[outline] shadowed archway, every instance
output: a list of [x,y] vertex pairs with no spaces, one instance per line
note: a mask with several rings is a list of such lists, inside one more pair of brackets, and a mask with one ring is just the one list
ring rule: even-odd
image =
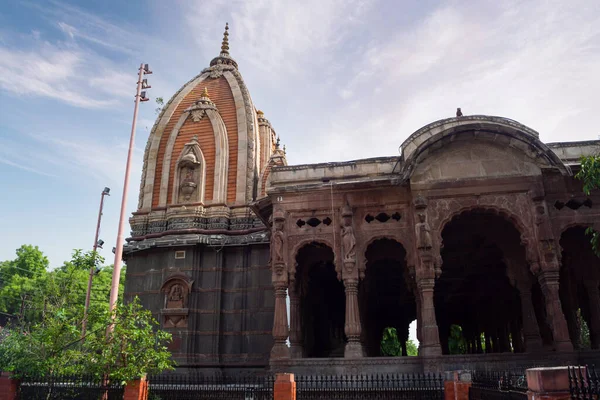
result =
[[394,240],[385,238],[376,240],[368,246],[365,255],[367,260],[365,278],[362,282],[359,289],[359,300],[363,334],[362,340],[365,347],[366,355],[370,357],[381,356],[380,346],[384,328],[389,327],[396,328],[402,347],[402,355],[407,355],[406,346],[409,326],[412,321],[416,319],[416,304],[413,292],[412,278],[410,278],[406,264],[406,252],[402,244]]
[[345,341],[344,332],[345,302],[345,295],[343,283],[338,280],[334,264],[334,253],[330,247],[321,243],[313,242],[302,247],[298,252],[296,258],[297,265],[296,282],[299,297],[302,344],[305,357],[343,357]]
[[520,242],[520,233],[511,222],[498,215],[486,210],[478,209],[464,212],[454,217],[442,230],[443,247],[441,253],[443,263],[441,276],[435,284],[435,306],[443,354],[458,354],[518,352],[542,348],[542,338],[551,345],[552,339],[546,326],[544,303],[537,282],[529,270],[524,249]]

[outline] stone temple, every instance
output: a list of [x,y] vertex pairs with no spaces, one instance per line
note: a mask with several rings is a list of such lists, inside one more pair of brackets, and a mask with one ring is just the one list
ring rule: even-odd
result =
[[[506,117],[462,115],[430,123],[413,133],[401,145],[401,155],[344,162],[289,166],[271,123],[255,105],[234,59],[230,56],[227,29],[219,55],[198,75],[187,82],[165,105],[150,134],[145,151],[138,209],[130,219],[131,233],[125,252],[127,267],[125,297],[138,296],[173,336],[172,351],[181,369],[201,368],[208,373],[275,371],[368,373],[443,370],[501,364],[512,367],[574,362],[600,362],[600,262],[590,248],[586,227],[600,228],[600,193],[585,196],[576,175],[580,156],[600,152],[600,141],[542,144],[536,131]],[[419,357],[381,357],[380,343],[384,327],[396,327],[405,353],[409,324],[416,319]],[[461,328],[462,354],[453,354],[451,330]],[[591,343],[582,343],[582,331],[588,329]]]

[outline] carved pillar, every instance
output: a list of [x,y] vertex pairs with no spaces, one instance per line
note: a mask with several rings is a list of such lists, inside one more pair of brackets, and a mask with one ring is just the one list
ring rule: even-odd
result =
[[292,358],[303,358],[302,333],[300,318],[301,318],[300,311],[300,301],[297,285],[290,284],[288,291],[290,300],[290,331],[289,335],[290,343],[290,352]]
[[568,330],[565,318],[563,314],[559,294],[559,275],[558,268],[551,267],[542,268],[542,272],[538,276],[541,288],[544,295],[546,312],[549,324],[552,330],[555,348],[558,351],[572,351],[573,347],[570,341]]
[[544,199],[544,190],[542,184],[533,186],[530,192],[533,205],[533,212],[538,254],[539,258],[539,265],[534,262],[530,264],[532,268],[532,272],[537,275],[545,298],[545,303],[548,321],[552,330],[555,348],[559,351],[572,351],[573,347],[569,338],[568,327],[563,313],[559,296],[559,267],[558,256],[556,252],[554,236],[547,210],[547,205]]
[[422,340],[420,350],[420,354],[424,356],[430,356],[441,355],[441,347],[439,339],[439,333],[436,319],[434,301],[434,288],[435,280],[432,278],[423,278],[417,283],[421,300],[421,332]]
[[342,248],[342,260],[343,264],[342,273],[342,278],[344,283],[346,296],[345,319],[344,332],[346,336],[347,340],[344,353],[344,358],[358,358],[363,357],[364,353],[360,339],[361,335],[361,327],[359,310],[358,305],[358,291],[359,273],[356,260],[356,243],[352,223],[352,211],[349,206],[345,206],[342,210],[341,230]]
[[523,333],[525,344],[525,352],[532,352],[541,350],[543,346],[532,300],[531,286],[531,282],[517,282],[517,287],[519,291],[521,303]]
[[436,273],[435,260],[431,235],[431,229],[427,220],[426,207],[427,209],[427,200],[421,196],[417,196],[414,201],[415,213],[415,231],[419,262],[416,271],[417,288],[419,293],[420,303],[420,322],[421,340],[419,354],[423,356],[434,356],[442,354],[440,342],[439,333],[435,312],[434,297],[434,290]]
[[590,336],[592,349],[600,349],[600,298],[599,281],[595,280],[586,280],[585,282],[586,290],[588,295],[590,319]]
[[285,255],[286,251],[285,244],[286,240],[284,232],[285,216],[281,210],[276,210],[273,215],[273,229],[271,237],[271,256],[272,280],[275,291],[275,306],[273,328],[273,334],[274,344],[270,354],[271,360],[290,359],[290,351],[286,344],[289,332],[288,325],[286,301],[288,284],[288,275],[286,259]]

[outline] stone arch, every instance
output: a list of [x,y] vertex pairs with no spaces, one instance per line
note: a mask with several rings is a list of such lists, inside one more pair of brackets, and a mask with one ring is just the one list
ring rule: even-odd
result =
[[294,244],[289,252],[289,272],[290,276],[295,276],[296,270],[296,261],[299,251],[304,247],[313,243],[318,243],[327,246],[332,249],[334,256],[333,262],[336,267],[336,271],[339,268],[337,260],[338,260],[337,252],[332,242],[325,238],[305,238]]
[[442,147],[445,142],[450,142],[454,140],[454,136],[462,132],[475,132],[474,137],[501,143],[506,146],[516,149],[524,153],[537,163],[543,162],[545,166],[558,169],[564,175],[571,175],[571,171],[550,148],[539,140],[539,134],[533,130],[515,121],[506,118],[489,116],[470,116],[445,119],[429,124],[413,133],[401,146],[403,160],[402,175],[405,180],[410,179],[417,165],[433,151]]
[[298,245],[294,255],[294,261],[297,265],[293,274],[295,278],[290,284],[290,301],[296,305],[290,307],[292,325],[290,341],[292,349],[302,348],[302,352],[294,349],[293,353],[305,353],[307,357],[343,357],[346,339],[344,333],[345,300],[344,285],[339,279],[339,272],[333,262],[335,256],[333,248],[322,241],[310,240]]
[[[470,207],[469,209],[454,213],[440,229],[442,243],[440,257],[441,274],[436,281],[434,292],[436,313],[443,354],[455,354],[489,352],[521,352],[541,345],[538,326],[545,328],[544,301],[528,263],[526,251],[518,225],[508,213],[484,207]],[[460,339],[464,347],[452,347]],[[485,335],[485,344],[480,338]]]
[[[203,153],[197,142],[193,138],[192,142],[185,145],[175,165],[174,185],[172,196],[172,204],[178,204],[183,202],[196,203],[200,203],[204,201],[206,176],[206,161]],[[181,174],[184,168],[189,168],[193,170],[192,175],[186,182],[183,182]],[[182,192],[187,189],[191,190],[190,199],[182,199]],[[198,171],[194,170],[198,167]]]
[[473,205],[461,206],[444,215],[439,221],[436,227],[431,226],[435,236],[435,240],[440,248],[443,246],[442,233],[445,227],[454,219],[461,215],[474,211],[480,211],[492,213],[511,223],[520,234],[520,243],[525,249],[527,261],[531,263],[538,263],[538,258],[537,253],[534,247],[535,243],[534,235],[532,231],[524,222],[522,217],[508,209],[494,205],[486,204],[477,204]]
[[366,268],[367,259],[366,254],[367,250],[371,244],[378,240],[385,239],[393,240],[399,243],[404,249],[406,253],[404,260],[409,268],[414,268],[416,264],[413,253],[411,240],[405,238],[401,238],[400,235],[395,234],[391,233],[384,233],[380,234],[376,234],[369,237],[360,247],[357,253],[359,257],[357,261],[358,265]]
[[380,345],[384,328],[392,327],[396,329],[403,350],[402,354],[407,355],[407,343],[409,336],[409,324],[418,318],[415,292],[416,284],[414,277],[414,272],[407,264],[407,247],[394,235],[376,235],[369,240],[364,248],[365,267],[364,276],[358,292],[359,309],[363,328],[362,340],[368,357],[385,355],[380,352]]

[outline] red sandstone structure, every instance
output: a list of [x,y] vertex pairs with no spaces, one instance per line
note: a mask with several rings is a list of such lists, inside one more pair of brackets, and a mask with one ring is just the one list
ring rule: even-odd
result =
[[[598,153],[600,141],[543,144],[537,132],[509,118],[463,115],[434,122],[411,134],[402,144],[400,156],[331,163],[290,166],[266,116],[255,107],[230,52],[226,30],[221,52],[202,73],[188,82],[167,102],[150,134],[145,154],[138,209],[131,218],[132,235],[126,249],[127,270],[126,297],[139,296],[174,336],[172,349],[180,366],[211,369],[269,368],[289,372],[368,372],[442,370],[476,367],[489,363],[505,363],[511,366],[585,361],[600,357],[597,351],[584,351],[580,342],[581,319],[589,325],[592,349],[600,348],[600,265],[584,232],[587,227],[600,228],[600,195],[585,196],[580,182],[575,179],[580,156]],[[409,324],[416,319],[420,357],[381,358],[379,346],[384,327],[396,327],[405,345]],[[465,355],[450,355],[449,337],[452,325],[460,326],[466,342]]]

